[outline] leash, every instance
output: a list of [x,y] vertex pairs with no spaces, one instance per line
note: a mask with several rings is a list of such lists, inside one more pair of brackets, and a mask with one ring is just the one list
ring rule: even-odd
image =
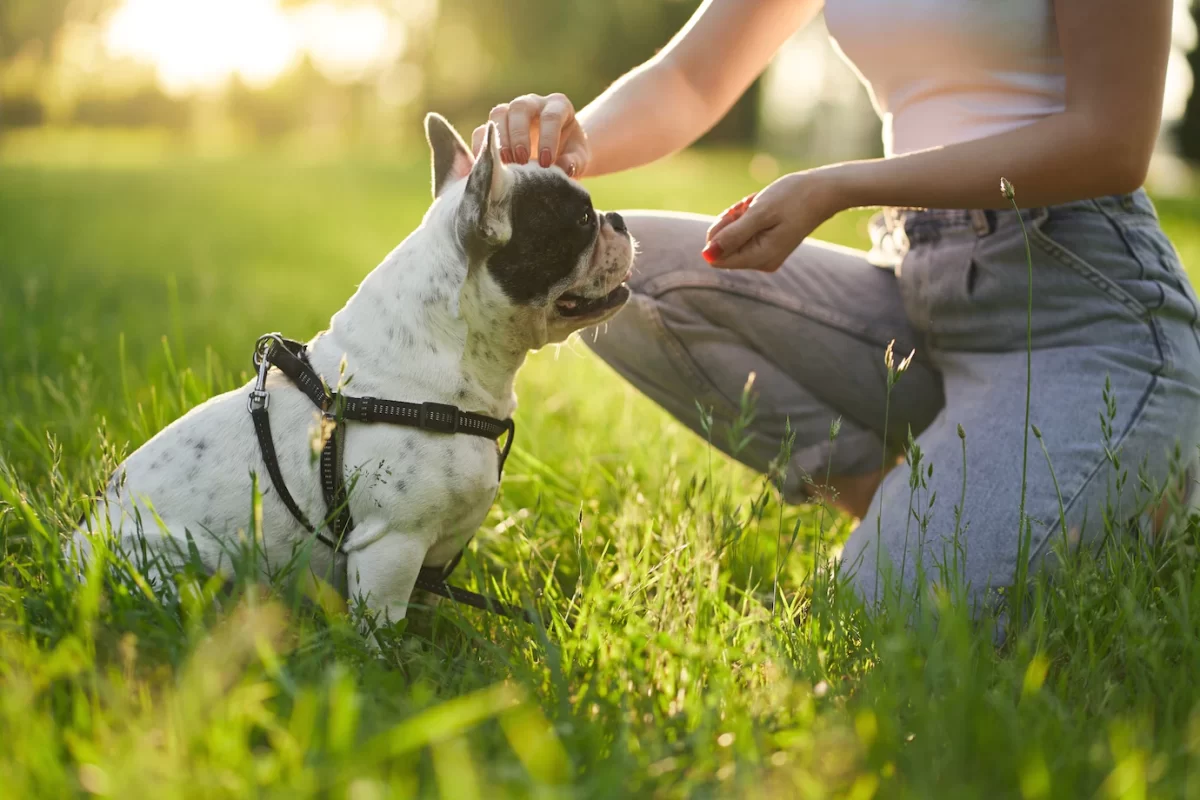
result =
[[[512,419],[502,420],[438,403],[412,403],[369,397],[353,397],[330,391],[308,360],[306,345],[271,332],[258,338],[252,360],[258,376],[247,401],[266,470],[279,497],[296,521],[334,553],[334,582],[344,597],[348,592],[348,562],[341,544],[354,525],[343,475],[344,424],[346,420],[407,426],[445,435],[466,434],[490,439],[498,443],[500,476],[516,435]],[[318,526],[310,522],[288,490],[277,459],[269,419],[269,395],[265,387],[267,375],[274,366],[308,397],[334,429],[320,453],[320,475],[322,491],[328,514]],[[444,567],[421,567],[414,587],[457,602],[511,618],[534,622],[534,617],[524,609],[503,603],[492,597],[450,585],[447,581],[464,554],[462,549]],[[507,433],[501,448],[498,440]]]

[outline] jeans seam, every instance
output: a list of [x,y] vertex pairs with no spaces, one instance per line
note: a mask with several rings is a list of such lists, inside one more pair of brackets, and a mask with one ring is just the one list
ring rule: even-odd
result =
[[1057,242],[1038,225],[1032,225],[1030,229],[1032,240],[1038,244],[1042,251],[1074,271],[1107,296],[1117,301],[1138,317],[1144,319],[1149,315],[1149,309],[1121,288],[1087,261]]
[[[1146,410],[1153,398],[1154,391],[1158,388],[1160,381],[1158,375],[1151,375],[1149,383],[1138,402],[1136,409],[1113,447],[1113,451],[1119,451],[1132,434],[1145,415]],[[1068,516],[1078,503],[1088,487],[1108,460],[1102,452],[1094,465],[1073,495],[1064,505],[1064,517]],[[1036,548],[1030,553],[1029,560],[1030,564],[1042,557],[1047,546],[1063,520],[1056,519],[1048,528],[1046,534]]]
[[1144,261],[1130,240],[1125,229],[1118,223],[1112,213],[1102,206],[1098,204],[1099,211],[1105,218],[1109,225],[1124,244],[1132,258],[1135,260],[1139,268],[1138,278],[1141,280],[1146,280],[1146,266]]
[[[723,405],[720,411],[733,415],[738,414],[738,409],[724,395],[700,368],[683,343],[670,329],[662,319],[657,302],[648,303],[651,320],[660,335],[660,339],[667,348],[674,352],[678,366],[693,381],[693,390],[704,393],[707,398],[719,400]],[[701,398],[692,398],[698,401]]]
[[873,336],[867,326],[854,323],[852,318],[835,313],[822,306],[786,302],[787,298],[778,293],[693,279],[684,281],[672,281],[665,288],[653,287],[656,291],[646,293],[658,298],[675,291],[688,290],[711,291],[724,295],[733,295],[765,304],[775,308],[836,329],[843,333],[869,345],[877,345],[882,349],[888,343],[884,338]]

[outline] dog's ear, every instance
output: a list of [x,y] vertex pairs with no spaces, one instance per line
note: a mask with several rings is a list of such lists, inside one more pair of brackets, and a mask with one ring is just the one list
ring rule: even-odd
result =
[[466,177],[471,171],[475,161],[468,147],[450,123],[441,115],[430,112],[425,118],[426,137],[432,152],[432,185],[433,195],[435,200],[450,183]]
[[468,246],[479,246],[489,251],[502,246],[511,238],[512,231],[510,194],[514,179],[511,170],[500,159],[498,130],[494,122],[489,121],[481,151],[470,172],[458,214],[459,232]]

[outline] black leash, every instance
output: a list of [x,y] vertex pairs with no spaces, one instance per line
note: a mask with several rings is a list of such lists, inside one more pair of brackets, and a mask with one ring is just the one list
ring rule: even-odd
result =
[[[354,524],[349,507],[342,462],[345,420],[394,424],[445,434],[468,434],[497,441],[501,476],[516,433],[513,420],[501,420],[438,403],[411,403],[368,397],[353,397],[330,391],[309,362],[305,344],[271,333],[258,338],[252,360],[259,375],[247,401],[265,466],[277,494],[294,518],[323,544],[333,550],[335,565],[334,580],[343,596],[348,592],[347,559],[341,545]],[[278,464],[269,419],[269,396],[265,388],[266,376],[272,366],[278,369],[313,402],[333,428],[320,455],[321,490],[330,516],[313,526],[289,492]],[[494,598],[450,585],[446,581],[463,556],[462,550],[443,567],[421,567],[414,587],[451,600],[508,617],[533,622],[535,618],[523,609],[500,602]],[[498,439],[508,433],[502,448]]]

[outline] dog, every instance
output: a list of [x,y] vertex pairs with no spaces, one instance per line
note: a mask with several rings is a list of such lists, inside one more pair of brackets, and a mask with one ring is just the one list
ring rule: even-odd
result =
[[[496,126],[489,122],[478,158],[444,117],[430,113],[424,123],[431,154],[433,201],[419,226],[371,271],[325,329],[306,344],[310,364],[332,388],[343,374],[346,388],[359,396],[448,404],[499,419],[510,419],[516,405],[514,380],[528,353],[612,318],[628,300],[635,244],[619,214],[596,212],[587,191],[558,168],[502,163]],[[465,546],[483,522],[500,486],[496,441],[391,425],[348,422],[343,446],[344,474],[355,477],[348,502],[355,524],[344,541],[348,600],[362,600],[371,614],[393,621],[403,619],[421,567],[444,565]],[[120,464],[85,523],[68,543],[86,563],[93,550],[91,536],[107,522],[121,546],[143,544],[169,559],[197,553],[208,571],[228,570],[230,552],[249,519],[249,472],[266,473],[247,406],[248,384],[200,404],[162,430]],[[267,377],[270,422],[280,468],[290,492],[308,519],[323,520],[327,513],[314,453],[320,446],[320,426],[310,400],[284,376],[272,371]],[[264,480],[260,548],[267,564],[284,563],[312,537]],[[318,575],[327,574],[334,554],[318,543],[312,546],[310,568]]]

